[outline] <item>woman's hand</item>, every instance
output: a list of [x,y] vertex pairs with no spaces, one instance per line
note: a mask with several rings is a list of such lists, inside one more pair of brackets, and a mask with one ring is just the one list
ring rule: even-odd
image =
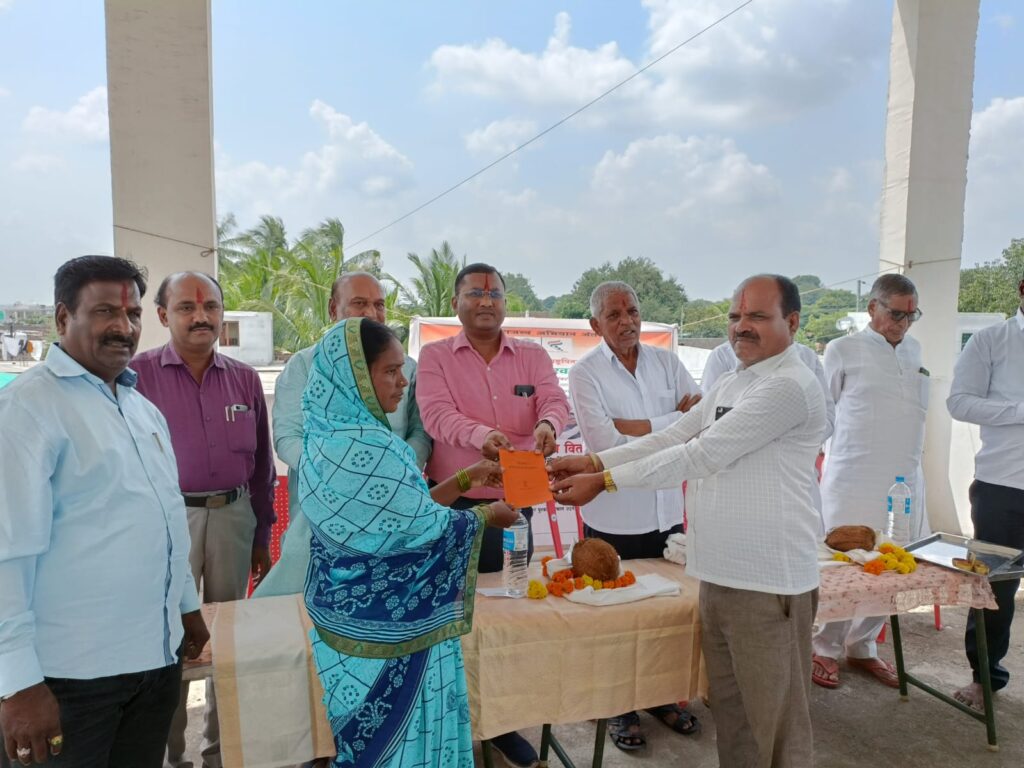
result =
[[497,488],[503,487],[502,472],[500,464],[494,461],[483,459],[466,468],[466,472],[470,479],[472,488],[476,488],[486,486]]
[[488,505],[489,509],[487,517],[489,527],[508,528],[518,520],[519,515],[519,511],[503,501],[496,501]]

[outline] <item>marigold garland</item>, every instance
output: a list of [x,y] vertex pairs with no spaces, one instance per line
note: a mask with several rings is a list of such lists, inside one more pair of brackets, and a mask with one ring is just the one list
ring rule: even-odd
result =
[[878,550],[882,555],[863,566],[864,571],[873,575],[879,575],[886,571],[894,571],[899,574],[909,574],[916,570],[917,564],[913,555],[900,546],[888,542],[879,546]]
[[542,582],[538,580],[531,580],[528,582],[527,597],[531,599],[542,599],[546,597],[548,593],[548,590]]
[[[632,571],[627,571],[621,576],[614,580],[600,581],[586,575],[574,578],[571,569],[563,569],[550,575],[550,581],[545,585],[538,581],[531,581],[527,593],[530,598],[540,599],[549,594],[558,597],[563,597],[577,590],[581,590],[589,586],[596,590],[621,588],[630,586],[636,583],[636,578]],[[533,588],[536,583],[543,591]],[[549,575],[545,572],[545,576]]]
[[547,565],[551,560],[556,559],[552,556],[546,556],[541,559],[542,569],[542,574],[544,578],[549,578],[549,574],[548,572]]

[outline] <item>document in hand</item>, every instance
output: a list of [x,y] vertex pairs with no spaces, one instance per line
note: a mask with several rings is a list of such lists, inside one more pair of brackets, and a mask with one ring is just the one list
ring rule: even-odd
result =
[[509,451],[502,448],[499,452],[499,462],[502,468],[503,482],[506,502],[511,506],[517,508],[530,506],[553,499],[549,486],[549,481],[543,455],[530,451]]

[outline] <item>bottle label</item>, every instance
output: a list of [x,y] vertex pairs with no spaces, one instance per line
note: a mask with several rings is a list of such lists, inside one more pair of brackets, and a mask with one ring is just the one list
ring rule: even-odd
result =
[[528,549],[528,529],[524,527],[515,526],[511,528],[504,529],[503,534],[503,550],[510,551],[523,551]]

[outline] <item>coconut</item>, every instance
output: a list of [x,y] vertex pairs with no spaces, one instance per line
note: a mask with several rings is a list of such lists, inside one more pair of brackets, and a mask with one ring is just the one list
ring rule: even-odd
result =
[[576,543],[572,550],[572,566],[575,577],[589,576],[594,579],[605,581],[618,579],[620,566],[618,554],[612,545],[602,539],[590,538],[585,538]]
[[855,549],[872,550],[875,545],[875,533],[873,529],[867,526],[857,525],[844,525],[831,529],[825,540],[826,545],[833,549],[844,552]]

